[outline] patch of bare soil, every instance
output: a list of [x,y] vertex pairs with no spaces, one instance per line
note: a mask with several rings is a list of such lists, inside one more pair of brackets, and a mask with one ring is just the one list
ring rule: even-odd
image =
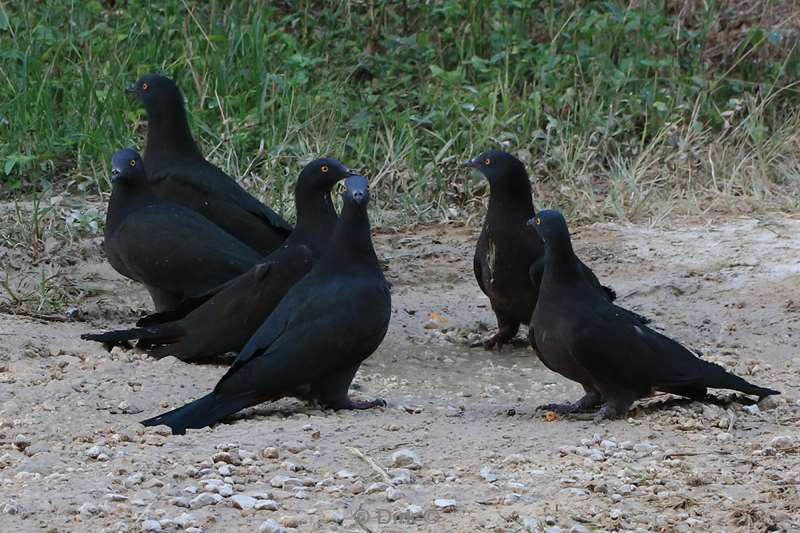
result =
[[[223,373],[222,367],[186,365],[173,358],[153,360],[133,349],[111,351],[79,339],[80,333],[128,324],[149,306],[144,290],[118,276],[103,261],[100,238],[78,239],[51,252],[60,257],[59,283],[84,295],[70,312],[82,322],[10,314],[9,301],[0,317],[0,531],[348,531],[376,532],[445,531],[789,531],[800,530],[800,351],[800,221],[780,214],[766,217],[712,221],[673,220],[663,229],[597,223],[574,231],[578,252],[621,297],[621,303],[653,318],[654,325],[750,380],[784,391],[777,399],[754,406],[728,400],[733,395],[718,391],[719,404],[704,404],[662,396],[641,403],[626,420],[599,423],[533,416],[537,404],[578,398],[579,387],[546,370],[529,348],[522,346],[497,354],[468,346],[494,328],[494,317],[473,278],[471,260],[476,228],[437,225],[378,234],[376,242],[393,286],[393,323],[384,345],[359,371],[353,393],[357,397],[387,399],[390,407],[362,412],[330,412],[289,399],[245,411],[232,422],[174,438],[165,428],[143,428],[137,422],[205,394]],[[0,256],[17,282],[29,274],[25,268],[9,268],[19,250],[0,248]]]

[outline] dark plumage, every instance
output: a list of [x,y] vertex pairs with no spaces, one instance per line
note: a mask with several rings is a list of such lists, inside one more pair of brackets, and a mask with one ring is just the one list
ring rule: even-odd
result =
[[391,315],[390,293],[371,241],[369,222],[366,209],[369,197],[367,180],[359,175],[347,179],[343,207],[329,249],[307,276],[291,289],[276,309],[252,337],[212,393],[182,407],[143,422],[145,426],[168,425],[175,434],[183,434],[186,429],[210,426],[246,407],[290,395],[316,400],[326,407],[337,409],[364,409],[384,404],[382,400],[355,402],[348,397],[349,386],[361,363],[378,348],[386,333]]
[[158,198],[176,203],[195,210],[244,243],[263,254],[269,253],[281,245],[291,231],[291,226],[277,214],[250,195],[232,178],[204,158],[194,140],[190,131],[184,106],[184,99],[178,87],[171,79],[157,75],[149,75],[141,78],[129,90],[141,100],[147,112],[148,124],[147,142],[144,159],[148,172],[148,178]]
[[[535,214],[529,178],[523,163],[507,152],[491,150],[464,164],[481,172],[490,183],[490,198],[487,213],[477,244],[473,262],[475,277],[481,289],[489,298],[498,323],[499,331],[484,342],[486,349],[498,348],[513,339],[521,324],[528,324],[537,301],[539,281],[541,277],[544,246],[540,238],[526,228],[526,224]],[[616,298],[614,291],[601,285],[592,271],[581,263],[583,270],[599,293],[610,301]]]
[[580,262],[573,252],[569,232],[563,216],[558,211],[544,210],[531,223],[546,244],[544,271],[539,292],[539,300],[531,320],[540,359],[548,368],[582,385],[587,394],[575,403],[545,405],[540,408],[565,413],[593,410],[599,406],[598,418],[622,417],[635,401],[655,391],[663,391],[699,400],[705,398],[707,387],[731,389],[761,397],[779,393],[774,390],[754,385],[714,364],[701,359],[677,342],[641,324],[623,309],[611,303],[599,293],[587,278]]
[[171,310],[182,300],[200,295],[242,274],[263,259],[259,253],[237,240],[195,211],[156,198],[145,177],[145,168],[137,152],[126,148],[114,154],[112,161],[112,191],[107,213],[105,233],[105,250],[109,261],[115,270],[121,274],[144,284],[152,297],[157,311]]
[[[162,345],[152,350],[151,355],[158,357],[173,355],[185,361],[206,361],[228,352],[239,351],[294,284],[307,274],[321,254],[327,249],[337,217],[330,195],[332,186],[353,173],[336,159],[324,158],[309,163],[300,174],[295,189],[297,224],[287,241],[260,264],[221,287],[213,289],[210,299],[183,317],[172,318],[180,312],[164,313],[159,316],[152,315],[139,322],[145,326],[132,329],[96,334],[82,335],[83,339],[106,343],[116,343],[137,339],[141,339],[151,345]],[[200,295],[194,299],[202,302],[205,295]]]

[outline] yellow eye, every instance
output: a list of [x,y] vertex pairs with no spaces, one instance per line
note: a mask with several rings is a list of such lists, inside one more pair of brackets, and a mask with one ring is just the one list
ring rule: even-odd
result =
[[320,169],[323,173],[327,173],[329,170],[329,169],[328,165],[322,165]]
[[542,224],[541,223],[541,219],[537,217],[535,220],[535,223],[538,225]]
[[131,167],[134,167],[136,165],[136,161],[131,159],[129,163]]
[[149,89],[149,84],[147,83],[143,83],[142,86],[142,90],[144,91],[148,91]]
[[484,161],[484,165],[488,166],[491,165],[492,161],[490,158],[485,158]]

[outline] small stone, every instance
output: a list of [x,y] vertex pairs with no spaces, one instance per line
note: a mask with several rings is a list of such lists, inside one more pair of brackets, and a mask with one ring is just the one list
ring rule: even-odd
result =
[[569,488],[564,488],[559,491],[560,493],[569,495],[574,496],[580,498],[586,498],[590,497],[590,492],[585,489],[574,487],[567,487]]
[[279,519],[282,526],[289,528],[297,528],[302,522],[300,518],[296,516],[284,516]]
[[528,462],[527,458],[521,454],[512,454],[503,459],[503,464],[510,465],[514,465],[523,464]]
[[185,528],[185,533],[203,533],[203,531],[201,528],[192,526],[192,527]]
[[99,514],[101,510],[99,506],[91,502],[86,502],[80,506],[78,512],[83,515],[90,515]]
[[785,436],[777,436],[772,439],[769,445],[777,450],[785,450],[794,447],[794,439],[790,436],[783,435]]
[[86,451],[86,455],[90,458],[94,459],[98,459],[100,455],[104,454],[108,455],[108,452],[106,448],[99,446],[92,446]]
[[521,495],[516,493],[510,493],[504,497],[503,503],[506,505],[511,505],[518,502],[521,499]]
[[275,459],[279,457],[279,452],[278,448],[274,447],[267,447],[263,449],[261,453],[262,457],[269,459]]
[[234,507],[244,510],[245,509],[251,509],[255,507],[257,500],[250,496],[242,495],[238,494],[230,497],[230,499],[233,503]]
[[633,451],[640,453],[651,453],[659,447],[657,445],[645,442],[636,443],[633,447]]
[[778,407],[778,401],[776,397],[772,395],[768,396],[764,396],[757,404],[760,409],[764,411],[773,409]]
[[761,413],[761,410],[757,404],[753,404],[751,405],[747,405],[743,406],[743,410],[744,410],[753,415],[757,415]]
[[434,504],[439,511],[447,513],[456,511],[457,502],[452,499],[435,499]]
[[137,485],[141,484],[144,478],[140,472],[135,472],[127,476],[123,481],[123,485],[127,488],[131,488]]
[[281,466],[283,468],[292,472],[299,472],[305,470],[305,468],[301,465],[292,461],[284,461]]
[[570,533],[590,533],[589,529],[579,524],[575,524],[569,529]]
[[328,523],[332,523],[340,525],[344,522],[345,517],[343,512],[338,510],[325,510],[322,514],[322,518],[323,522]]
[[288,533],[287,530],[274,520],[270,519],[270,520],[265,521],[259,526],[258,533]]
[[257,500],[254,506],[254,510],[258,510],[277,511],[279,507],[278,503],[274,500],[268,499],[263,500]]
[[603,440],[600,442],[600,446],[605,449],[608,450],[614,449],[618,447],[616,442],[609,440]]
[[107,499],[113,502],[120,502],[128,500],[128,497],[124,495],[115,493],[111,493],[106,495]]
[[376,482],[368,486],[365,491],[366,494],[372,494],[380,492],[384,492],[389,486],[388,484],[380,482]]
[[420,469],[422,465],[419,456],[413,451],[406,449],[401,449],[394,452],[391,457],[391,466],[395,468],[406,468],[412,470]]
[[197,521],[193,515],[189,513],[183,513],[172,520],[174,524],[181,528],[186,529],[193,526],[197,526]]
[[492,472],[488,466],[481,468],[479,473],[482,478],[489,483],[493,483],[498,480],[498,476]]
[[223,464],[217,469],[220,475],[224,477],[227,477],[232,475],[232,467],[228,464]]
[[207,506],[216,504],[224,498],[218,494],[204,492],[199,495],[191,500],[190,499],[189,505],[191,509],[196,509]]
[[392,502],[396,501],[405,497],[405,494],[401,491],[393,487],[388,487],[385,492],[385,496],[387,501]]
[[17,450],[23,451],[32,444],[31,439],[22,434],[18,434],[13,441],[13,445]]
[[351,479],[356,477],[356,474],[348,470],[345,469],[337,471],[334,475],[334,477],[338,479]]
[[408,484],[412,483],[412,475],[410,470],[403,468],[396,468],[392,469],[388,472],[391,477],[392,475],[392,484],[396,485],[403,484]]
[[144,520],[141,525],[143,531],[160,531],[163,529],[159,521],[153,520]]
[[611,509],[609,513],[609,515],[612,520],[616,520],[622,517],[622,511],[619,509]]
[[733,439],[733,435],[727,432],[721,432],[716,434],[716,440],[720,442],[725,442],[729,441]]
[[235,465],[242,463],[238,455],[238,452],[233,452],[221,451],[212,455],[211,460],[215,463],[221,463],[219,462]]

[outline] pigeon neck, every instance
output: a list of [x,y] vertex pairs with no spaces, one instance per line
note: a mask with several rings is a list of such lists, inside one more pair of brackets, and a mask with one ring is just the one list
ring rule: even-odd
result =
[[179,157],[203,157],[193,138],[190,130],[183,102],[170,106],[162,106],[158,109],[148,110],[148,129],[146,149],[146,159],[145,163]]
[[546,248],[545,256],[548,272],[557,279],[568,280],[572,280],[582,277],[582,269],[572,247],[571,240],[568,238],[559,242],[550,244]]
[[336,225],[329,249],[328,258],[340,269],[366,270],[381,272],[377,256],[372,243],[369,219],[365,207],[350,201],[345,201],[339,220]]
[[323,254],[327,249],[336,223],[337,217],[330,195],[330,191],[297,191],[295,199],[297,214],[295,227],[287,240],[287,244],[302,244],[310,246],[315,254]]
[[133,184],[118,183],[113,186],[112,191],[107,210],[106,227],[105,231],[107,235],[112,234],[129,214],[156,201],[155,195],[148,185],[139,183]]
[[531,194],[530,186],[526,179],[525,184],[519,184],[515,187],[495,187],[491,189],[487,214],[490,220],[494,217],[502,217],[506,220],[509,216],[518,218],[523,224],[535,215],[535,211]]

